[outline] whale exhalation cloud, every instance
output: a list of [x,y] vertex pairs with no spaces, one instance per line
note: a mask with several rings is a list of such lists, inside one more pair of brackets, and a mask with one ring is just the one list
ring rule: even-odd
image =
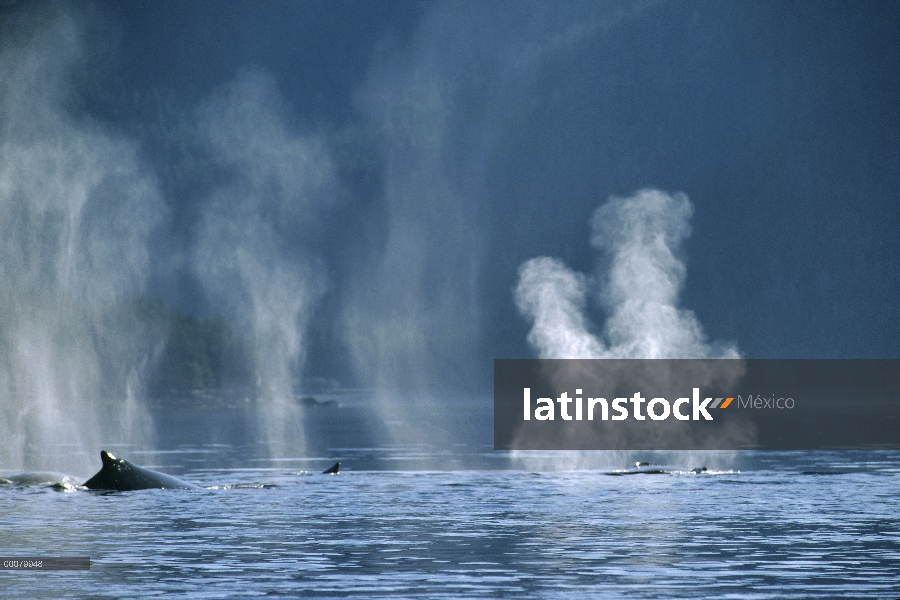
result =
[[[0,466],[20,468],[28,464],[34,469],[89,469],[88,456],[71,450],[94,447],[99,440],[126,434],[132,443],[142,443],[148,419],[133,397],[141,391],[143,368],[163,336],[152,325],[134,318],[132,298],[144,294],[152,261],[147,246],[153,232],[167,212],[156,178],[142,161],[136,142],[85,119],[72,118],[66,109],[70,77],[86,64],[88,52],[81,19],[61,9],[40,28],[20,27],[15,35],[0,41],[0,318]],[[48,458],[32,450],[65,443],[63,456]],[[99,401],[115,396],[128,399],[108,406]]]
[[603,253],[608,272],[598,275],[599,291],[596,297],[608,317],[601,331],[594,331],[586,313],[591,280],[583,274],[572,271],[559,259],[544,257],[531,258],[520,266],[515,298],[519,311],[534,323],[527,339],[541,358],[740,358],[737,348],[732,343],[709,343],[694,313],[678,306],[679,295],[685,280],[686,266],[678,256],[682,242],[690,235],[691,203],[684,193],[669,194],[655,189],[642,189],[630,198],[612,198],[596,210],[592,219],[591,246]]
[[229,176],[213,188],[205,201],[192,256],[192,266],[211,303],[250,334],[256,361],[258,394],[265,400],[284,401],[292,396],[292,373],[302,364],[306,329],[313,309],[328,284],[318,256],[308,243],[321,209],[333,203],[336,171],[326,149],[319,139],[294,132],[285,123],[283,103],[274,80],[261,73],[245,71],[197,109],[199,136],[214,165]]

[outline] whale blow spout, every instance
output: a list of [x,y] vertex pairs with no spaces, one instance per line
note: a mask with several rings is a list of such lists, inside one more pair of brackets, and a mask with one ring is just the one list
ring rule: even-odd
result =
[[196,486],[168,475],[140,467],[125,460],[117,458],[106,451],[101,451],[102,469],[85,483],[84,487],[95,490],[128,491],[146,489],[200,489]]

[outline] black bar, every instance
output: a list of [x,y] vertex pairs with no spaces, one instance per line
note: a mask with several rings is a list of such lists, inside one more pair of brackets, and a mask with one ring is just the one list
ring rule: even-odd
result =
[[0,570],[36,571],[45,570],[90,570],[91,564],[89,557],[0,557]]

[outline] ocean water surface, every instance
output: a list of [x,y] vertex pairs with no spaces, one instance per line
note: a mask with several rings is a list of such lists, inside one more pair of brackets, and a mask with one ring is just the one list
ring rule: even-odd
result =
[[[316,456],[265,456],[252,442],[210,443],[192,427],[194,444],[172,438],[165,450],[111,449],[135,463],[170,472],[203,487],[198,490],[151,490],[109,493],[80,489],[81,478],[46,475],[27,481],[7,472],[0,488],[0,548],[5,556],[90,556],[91,571],[0,571],[0,596],[128,598],[174,595],[195,598],[261,597],[524,598],[900,598],[900,453],[875,451],[764,453],[641,453],[640,458],[667,463],[659,474],[638,473],[622,454],[494,453],[482,425],[452,445],[390,444],[324,446]],[[319,473],[336,458],[343,463],[339,476]],[[221,410],[216,419],[241,419],[242,414]],[[706,472],[692,471],[704,460]],[[50,485],[54,479],[71,485]]]

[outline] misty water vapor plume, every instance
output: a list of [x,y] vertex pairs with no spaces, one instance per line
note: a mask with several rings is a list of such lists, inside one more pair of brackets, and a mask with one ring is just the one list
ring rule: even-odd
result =
[[[87,474],[95,468],[99,444],[121,443],[152,448],[155,436],[145,394],[166,350],[170,323],[147,297],[155,297],[153,274],[181,269],[199,285],[204,309],[227,320],[247,349],[253,389],[228,390],[255,400],[259,422],[246,424],[269,446],[270,454],[304,452],[302,409],[293,399],[303,369],[306,328],[328,284],[316,236],[324,208],[334,204],[337,173],[324,143],[314,135],[298,133],[273,77],[254,71],[243,71],[194,109],[176,108],[179,127],[166,128],[166,141],[191,158],[176,175],[187,178],[183,194],[191,196],[197,209],[184,220],[188,242],[161,248],[159,240],[176,241],[179,234],[157,228],[172,225],[161,187],[138,144],[85,114],[72,115],[83,95],[76,82],[90,78],[89,29],[79,11],[49,7],[22,11],[16,35],[1,42],[0,67],[0,244],[0,469],[42,468]],[[161,388],[164,395],[188,390]]]
[[306,329],[317,302],[326,290],[327,278],[319,256],[313,251],[311,238],[322,209],[332,204],[336,188],[334,167],[323,144],[314,137],[293,133],[285,120],[284,109],[274,80],[260,73],[244,72],[200,107],[197,114],[199,136],[221,180],[210,192],[205,202],[192,259],[193,268],[205,291],[210,304],[242,328],[241,334],[251,339],[256,385],[254,393],[261,421],[259,425],[271,446],[290,442],[289,447],[272,452],[303,452],[302,409],[294,402],[293,391],[303,365]]
[[[691,203],[685,194],[669,194],[655,189],[645,189],[628,198],[612,198],[593,213],[591,246],[602,253],[596,276],[591,278],[571,270],[559,259],[544,257],[533,258],[521,265],[514,297],[519,311],[534,323],[527,340],[542,359],[584,359],[741,358],[734,344],[709,343],[694,313],[677,305],[686,274],[685,264],[679,256],[682,242],[690,235]],[[511,462],[531,469],[620,468],[652,456],[654,461],[665,460],[673,464],[730,468],[735,458],[732,452],[699,453],[695,452],[656,453],[618,451],[614,452],[574,452],[546,454],[514,451]],[[587,314],[591,290],[597,290],[593,297],[608,316],[602,328],[596,332]],[[694,373],[692,379],[702,386],[722,374]],[[613,375],[608,374],[598,385],[610,385]],[[727,377],[739,376],[740,367],[726,372]]]
[[682,243],[690,234],[691,203],[685,194],[671,194],[645,188],[629,198],[612,198],[593,214],[591,246],[603,253],[601,264],[606,271],[597,275],[598,291],[596,298],[608,317],[601,331],[594,332],[586,312],[591,287],[589,278],[571,270],[559,259],[539,256],[526,262],[519,269],[520,279],[515,291],[516,304],[522,314],[534,322],[527,339],[541,358],[740,358],[734,344],[709,343],[700,324],[692,312],[677,306],[686,273],[685,263],[679,258]]
[[0,57],[0,265],[0,459],[3,468],[50,468],[89,473],[97,443],[126,437],[133,444],[150,443],[152,428],[140,404],[146,366],[163,334],[135,317],[135,302],[144,289],[149,268],[148,237],[166,212],[154,178],[141,167],[135,143],[68,116],[63,108],[72,72],[83,67],[85,43],[77,20],[62,12],[49,16],[41,29],[21,28],[21,34],[3,41]]
[[[489,341],[485,334],[489,323],[484,275],[490,271],[494,206],[500,201],[492,188],[498,165],[506,160],[506,135],[517,128],[517,120],[535,110],[534,91],[549,64],[628,19],[637,10],[583,5],[558,11],[539,3],[465,5],[445,3],[429,5],[409,43],[378,56],[355,100],[381,150],[383,186],[382,195],[386,225],[368,268],[353,277],[342,301],[347,346],[360,382],[377,390],[383,423],[450,422],[442,412],[453,406],[453,399],[436,398],[436,389],[472,394],[478,387],[484,369],[474,358]],[[433,432],[406,434],[391,426],[394,439],[414,442],[454,436],[445,425]],[[400,395],[415,400],[403,405],[395,400]]]

